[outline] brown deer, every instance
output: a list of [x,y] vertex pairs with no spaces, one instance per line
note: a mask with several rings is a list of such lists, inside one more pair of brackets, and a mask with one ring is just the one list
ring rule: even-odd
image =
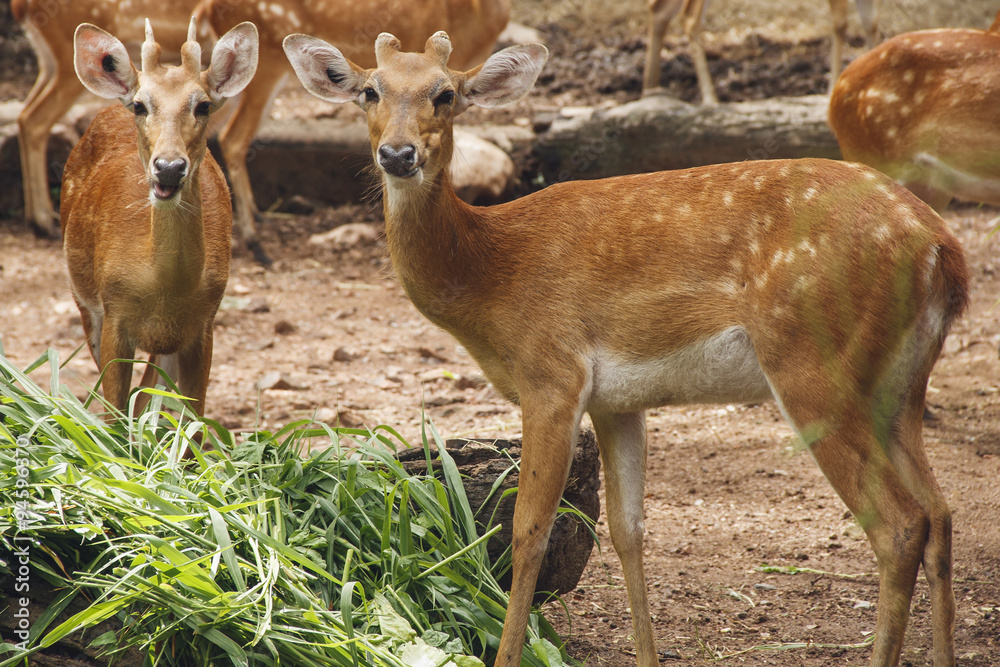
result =
[[451,41],[442,31],[428,39],[423,53],[406,53],[392,34],[377,37],[375,68],[364,69],[321,40],[304,35],[287,36],[283,48],[306,89],[328,102],[356,102],[367,114],[373,157],[382,177],[387,242],[396,275],[417,308],[467,348],[499,391],[522,407],[523,454],[513,530],[513,584],[496,666],[518,666],[537,574],[567,475],[581,415],[591,414],[605,471],[608,524],[625,574],[640,667],[658,666],[643,571],[643,509],[646,439],[644,410],[655,406],[710,402],[752,402],[773,398],[868,535],[878,561],[881,583],[872,665],[897,664],[915,581],[921,563],[930,586],[935,665],[954,665],[951,516],[922,446],[922,418],[927,381],[950,325],[966,308],[969,277],[963,249],[938,215],[904,188],[865,166],[824,160],[746,162],[550,186],[522,199],[491,207],[471,207],[457,198],[449,183],[454,118],[471,105],[493,108],[510,104],[528,93],[548,56],[542,45],[509,47],[469,72],[448,69]]
[[11,9],[14,16],[21,24],[38,58],[39,73],[18,117],[18,123],[25,218],[39,235],[54,238],[60,237],[55,222],[57,218],[49,191],[49,176],[46,164],[46,150],[53,125],[65,115],[84,89],[74,70],[73,44],[74,32],[79,24],[87,22],[101,26],[127,43],[141,42],[143,38],[143,18],[147,17],[156,23],[160,42],[167,51],[177,54],[187,34],[188,18],[200,0],[181,0],[167,4],[161,0],[130,0],[123,2],[107,0],[12,0]]
[[[218,40],[208,69],[202,72],[193,18],[179,67],[165,67],[148,21],[142,51],[142,72],[135,70],[121,41],[90,23],[80,25],[74,38],[76,70],[82,83],[96,95],[123,102],[100,112],[72,152],[65,167],[61,201],[61,221],[70,280],[92,356],[104,373],[104,397],[117,410],[125,409],[130,386],[131,364],[110,362],[133,357],[136,349],[144,350],[174,380],[197,413],[202,415],[213,350],[213,321],[228,281],[232,211],[225,178],[206,148],[206,132],[210,114],[247,84],[257,64],[257,31],[252,24],[241,24]],[[152,385],[157,374],[148,364],[141,384]]]
[[366,66],[373,65],[372,52],[375,36],[384,29],[394,31],[408,48],[419,48],[435,30],[447,30],[459,38],[463,45],[454,55],[456,65],[465,68],[482,63],[493,50],[497,38],[507,24],[511,0],[364,0],[317,2],[302,0],[276,0],[265,2],[254,0],[206,0],[202,11],[218,35],[241,21],[252,21],[261,30],[259,70],[238,101],[231,117],[218,137],[233,191],[236,227],[257,261],[265,265],[271,262],[258,240],[255,221],[260,218],[247,171],[247,160],[255,134],[271,103],[291,69],[281,50],[281,41],[290,33],[308,31],[336,44],[349,57]]
[[829,122],[839,142],[844,158],[873,166],[913,191],[938,211],[946,207],[953,197],[1000,206],[1000,76],[1000,15],[989,30],[949,29],[913,32],[896,36],[848,65],[834,87],[829,108]]
[[[705,0],[648,0],[649,10],[649,26],[643,87],[643,94],[649,94],[660,86],[660,56],[667,28],[675,16],[681,14],[682,28],[688,40],[690,54],[696,71],[702,103],[706,105],[718,104],[701,37]],[[829,0],[833,22],[833,28],[830,70],[830,86],[837,80],[842,66],[843,46],[846,40],[848,0]],[[857,0],[857,6],[869,47],[877,43],[878,39],[876,0]]]

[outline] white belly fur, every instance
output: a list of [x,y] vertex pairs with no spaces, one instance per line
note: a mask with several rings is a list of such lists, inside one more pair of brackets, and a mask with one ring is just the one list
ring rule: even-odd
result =
[[772,399],[773,395],[758,361],[748,334],[742,327],[734,326],[695,344],[661,357],[635,360],[625,358],[619,353],[598,350],[593,361],[593,383],[587,410],[599,413],[627,413],[660,406],[696,403],[722,403],[755,402]]

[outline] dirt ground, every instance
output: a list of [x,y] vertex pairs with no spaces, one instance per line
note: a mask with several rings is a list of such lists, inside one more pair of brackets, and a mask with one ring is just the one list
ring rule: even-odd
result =
[[[792,434],[773,404],[663,408],[650,412],[645,557],[658,647],[666,664],[701,664],[723,657],[729,665],[867,665],[870,650],[862,645],[874,630],[878,593],[872,549],[807,454],[798,453]],[[307,242],[310,235],[350,222],[381,223],[379,204],[372,202],[300,215],[272,215],[261,229],[264,245],[277,262],[266,271],[241,254],[234,258],[228,295],[216,323],[216,348],[207,412],[233,429],[276,428],[294,419],[313,418],[350,425],[389,424],[416,443],[423,408],[445,437],[519,435],[521,414],[487,385],[467,353],[413,309],[395,280],[380,241],[360,242],[341,249]],[[1000,665],[1000,347],[998,237],[988,237],[999,211],[956,205],[944,215],[967,249],[973,271],[972,311],[955,327],[932,379],[925,444],[955,519],[956,641],[960,666]],[[641,2],[608,3],[515,1],[515,19],[542,30],[554,55],[536,93],[509,117],[530,117],[534,108],[635,99],[639,92],[644,31]],[[709,9],[710,55],[722,100],[824,91],[826,4],[787,0],[767,5],[718,0]],[[6,355],[23,367],[50,346],[66,358],[84,341],[58,245],[32,237],[14,211],[0,219],[0,338]],[[604,551],[593,556],[579,588],[547,609],[574,657],[594,667],[634,665],[622,573],[603,522],[597,527]],[[990,3],[968,0],[949,14],[929,3],[882,2],[887,33],[937,24],[987,26],[992,18]],[[930,665],[930,618],[926,584],[921,576],[914,599],[902,664]],[[15,32],[6,32],[0,50],[14,66],[4,69],[0,98],[24,96],[34,71]],[[681,40],[674,36],[664,66],[665,82],[676,95],[695,100],[694,77]],[[84,351],[67,363],[64,380],[80,396],[97,380],[95,364]],[[808,568],[810,572],[793,575],[758,572],[762,564]],[[293,107],[293,92],[275,106],[278,113]],[[809,645],[778,651],[764,648],[782,642]]]

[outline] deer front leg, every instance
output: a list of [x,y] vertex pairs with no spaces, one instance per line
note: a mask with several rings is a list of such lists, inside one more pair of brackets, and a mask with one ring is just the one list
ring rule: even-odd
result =
[[213,353],[213,326],[210,321],[201,337],[178,354],[177,384],[182,394],[192,399],[190,403],[191,409],[199,416],[204,414],[204,406]]
[[[219,141],[231,185],[234,203],[234,226],[238,229],[243,241],[252,252],[256,261],[264,266],[271,265],[271,260],[261,246],[257,236],[256,221],[260,216],[253,194],[248,172],[248,157],[253,140],[266,113],[274,93],[283,76],[282,67],[266,66],[267,61],[265,54],[261,52],[258,68],[254,77],[244,90],[235,110],[219,136]],[[274,59],[284,56],[277,54],[270,57]]]
[[513,522],[513,576],[508,608],[495,667],[515,667],[520,665],[526,630],[538,574],[570,467],[581,414],[579,398],[580,389],[568,396],[565,391],[534,391],[529,395],[522,394],[523,442],[518,491]]
[[643,513],[646,448],[645,415],[641,412],[622,414],[603,415],[591,413],[601,457],[604,473],[608,523],[614,548],[621,561],[629,600],[636,646],[638,667],[655,667],[659,664],[654,642],[643,563],[644,517]]
[[[105,320],[101,332],[100,353],[101,357],[100,368],[104,374],[102,383],[105,400],[118,410],[124,412],[127,406],[128,394],[130,388],[132,367],[131,362],[113,362],[117,359],[131,360],[134,356],[135,348],[130,343],[124,333],[113,321]],[[108,418],[112,420],[117,416],[112,413]]]
[[37,234],[51,238],[59,238],[59,232],[55,224],[56,217],[49,190],[49,177],[47,169],[47,146],[53,125],[66,113],[84,88],[70,69],[71,76],[62,76],[57,72],[53,78],[45,83],[24,107],[18,117],[18,128],[24,198],[24,216]]

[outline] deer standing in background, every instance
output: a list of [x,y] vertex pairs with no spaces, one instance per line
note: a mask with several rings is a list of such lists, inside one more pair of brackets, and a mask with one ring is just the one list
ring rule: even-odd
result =
[[907,187],[937,210],[943,210],[953,197],[1000,206],[1000,79],[1000,15],[989,30],[949,29],[913,32],[896,36],[849,64],[834,87],[829,108],[829,121],[845,159],[865,163],[881,171]]
[[928,378],[951,324],[966,308],[969,277],[962,248],[940,217],[908,191],[865,166],[822,160],[748,162],[554,185],[508,204],[472,207],[457,198],[449,183],[454,118],[470,106],[501,107],[520,99],[532,87],[548,55],[541,45],[509,47],[469,72],[448,69],[451,40],[441,31],[427,40],[424,53],[406,53],[392,34],[377,37],[375,68],[365,69],[322,40],[304,35],[287,36],[283,48],[306,89],[331,103],[356,102],[366,113],[374,159],[382,178],[387,243],[396,275],[417,309],[464,345],[502,395],[520,404],[523,417],[523,448],[513,530],[513,582],[496,667],[519,666],[536,579],[567,475],[582,414],[591,414],[605,472],[608,523],[626,582],[640,667],[658,667],[643,568],[643,510],[646,440],[644,410],[658,406],[713,402],[755,402],[773,397],[844,502],[862,523],[877,557],[881,583],[872,665],[893,666],[899,659],[917,573],[922,564],[929,585],[935,666],[954,665],[951,516],[923,449],[922,418]]
[[73,52],[74,32],[79,24],[87,22],[101,26],[127,43],[141,41],[143,37],[143,20],[147,17],[156,23],[161,44],[170,52],[178,53],[187,34],[188,20],[199,0],[180,0],[168,3],[158,0],[128,0],[124,2],[109,0],[12,0],[11,9],[15,19],[20,22],[37,56],[39,73],[18,117],[19,143],[24,199],[24,216],[37,234],[52,238],[60,237],[55,222],[57,218],[50,195],[46,150],[53,125],[65,115],[84,89],[75,72]]
[[492,53],[497,38],[507,25],[511,0],[337,0],[325,2],[309,2],[305,0],[206,0],[204,13],[218,35],[241,21],[252,21],[261,32],[259,70],[236,104],[235,110],[218,138],[233,191],[236,227],[257,261],[266,265],[271,261],[258,241],[255,221],[261,217],[254,198],[247,168],[248,155],[255,135],[270,106],[290,70],[281,48],[282,40],[290,33],[308,31],[334,43],[350,57],[366,66],[373,64],[372,49],[376,35],[383,30],[394,31],[408,48],[418,48],[435,30],[445,30],[460,37],[463,45],[454,55],[455,63],[466,68],[482,63]]
[[245,86],[256,70],[257,33],[253,24],[240,24],[217,42],[207,71],[201,71],[201,54],[192,17],[180,67],[164,67],[149,21],[142,50],[142,72],[136,71],[121,41],[90,23],[79,26],[75,36],[75,66],[82,84],[99,97],[120,100],[124,106],[108,107],[97,116],[68,159],[63,180],[61,212],[65,254],[72,290],[79,309],[90,352],[104,374],[104,398],[117,410],[126,408],[131,376],[131,363],[111,363],[117,359],[132,359],[137,348],[151,353],[142,384],[150,387],[156,379],[154,363],[164,369],[184,395],[194,399],[192,409],[202,415],[212,359],[214,318],[228,281],[232,216],[229,192],[222,171],[206,149],[206,133],[210,114]]
[[[680,13],[682,17],[682,28],[688,40],[690,54],[696,71],[702,103],[706,105],[718,104],[701,37],[704,8],[706,0],[649,0],[649,27],[643,87],[643,93],[648,94],[660,86],[660,57],[665,33],[672,19]],[[843,46],[846,40],[848,0],[829,0],[833,22],[833,28],[830,71],[830,86],[837,80],[842,66]],[[877,43],[877,0],[856,0],[869,48]]]

